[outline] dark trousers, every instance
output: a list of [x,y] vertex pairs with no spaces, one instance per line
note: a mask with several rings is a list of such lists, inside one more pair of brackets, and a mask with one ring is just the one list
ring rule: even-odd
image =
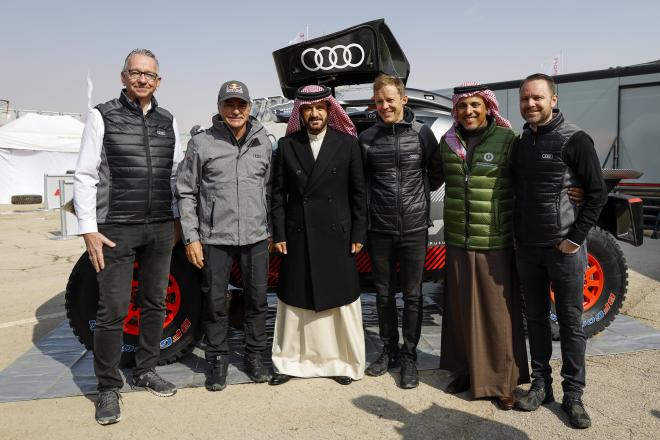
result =
[[536,384],[548,386],[552,383],[551,370],[549,363],[552,352],[551,329],[549,319],[551,302],[549,294],[551,284],[554,292],[555,304],[560,331],[560,339],[562,359],[561,375],[563,379],[562,386],[565,395],[581,397],[585,384],[585,360],[586,338],[582,325],[584,275],[587,263],[587,255],[586,244],[583,244],[576,254],[565,254],[552,247],[519,247],[516,253],[518,273],[525,299],[532,372],[532,378]]
[[99,225],[99,232],[115,243],[115,247],[103,246],[105,268],[96,275],[99,287],[99,298],[94,335],[94,366],[100,392],[123,387],[123,382],[118,369],[121,356],[121,349],[123,342],[123,324],[129,308],[135,259],[139,260],[139,278],[141,293],[141,307],[139,323],[139,342],[135,355],[136,365],[133,371],[134,378],[155,367],[159,356],[163,323],[165,316],[165,296],[168,283],[174,228],[173,221],[159,223],[130,225]]
[[372,264],[372,273],[374,286],[377,294],[377,307],[380,337],[384,345],[392,350],[398,349],[399,335],[394,283],[396,264],[399,260],[399,278],[402,291],[404,304],[402,328],[403,344],[400,351],[401,355],[416,359],[416,348],[420,337],[423,314],[421,289],[427,245],[427,230],[401,235],[390,235],[378,233],[368,233],[368,249]]
[[203,326],[206,336],[206,348],[205,357],[207,361],[212,362],[216,360],[219,355],[229,355],[228,334],[228,313],[225,295],[228,285],[233,256],[238,256],[240,265],[245,305],[244,330],[245,334],[245,354],[256,353],[261,353],[265,350],[267,339],[265,328],[266,315],[268,306],[266,297],[268,269],[268,241],[264,240],[254,244],[239,246],[213,245],[204,245],[204,257],[203,280],[201,288],[204,299]]

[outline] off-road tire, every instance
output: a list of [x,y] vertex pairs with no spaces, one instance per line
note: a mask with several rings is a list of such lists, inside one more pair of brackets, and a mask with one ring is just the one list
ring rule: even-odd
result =
[[[628,281],[627,266],[624,254],[613,235],[595,226],[589,233],[587,240],[587,251],[589,255],[589,263],[585,277],[585,309],[582,316],[583,327],[587,338],[602,331],[612,323],[619,312],[626,296]],[[553,340],[559,340],[559,327],[553,301],[550,318]],[[591,291],[587,292],[588,287]]]
[[42,195],[15,195],[11,197],[11,204],[19,205],[32,204],[41,204],[43,200]]
[[[200,271],[186,261],[183,245],[179,244],[173,249],[166,302],[168,313],[164,325],[158,364],[162,365],[175,362],[193,348],[200,335],[201,329],[201,314]],[[98,288],[96,274],[86,252],[84,253],[73,268],[67,286],[65,296],[65,307],[70,326],[80,342],[89,350],[93,350],[93,331],[95,324],[98,301]],[[138,331],[135,322],[124,322],[124,336],[120,366],[124,367],[134,365],[134,351],[138,344]],[[139,261],[137,261],[137,268],[134,273],[134,284],[139,286]],[[135,305],[133,301],[129,307],[129,313],[135,315]],[[178,304],[173,312],[171,304]],[[134,296],[139,304],[139,293]]]

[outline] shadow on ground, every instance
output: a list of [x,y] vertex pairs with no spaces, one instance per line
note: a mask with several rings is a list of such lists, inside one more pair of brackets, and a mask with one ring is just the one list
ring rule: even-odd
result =
[[32,341],[35,346],[40,339],[54,329],[66,318],[64,314],[65,310],[65,291],[62,291],[38,307],[35,312],[35,318],[38,320],[33,329]]
[[380,418],[397,422],[402,424],[394,428],[403,440],[414,440],[424,438],[444,439],[487,438],[491,440],[498,439],[507,439],[520,440],[529,438],[525,433],[513,427],[497,422],[450,408],[445,408],[434,403],[430,407],[419,413],[413,413],[398,403],[381,397],[368,395],[353,399],[354,405],[365,412],[370,413]]

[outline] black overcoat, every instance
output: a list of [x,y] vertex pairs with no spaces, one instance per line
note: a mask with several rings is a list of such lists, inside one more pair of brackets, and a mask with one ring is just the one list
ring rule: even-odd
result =
[[287,242],[287,255],[283,256],[278,287],[278,299],[289,305],[306,309],[320,311],[353,303],[359,296],[359,282],[354,255],[350,253],[352,243],[366,243],[366,193],[360,146],[356,138],[328,128],[315,162],[307,133],[303,130],[280,139],[278,149],[275,154],[271,196],[271,207],[273,242]]

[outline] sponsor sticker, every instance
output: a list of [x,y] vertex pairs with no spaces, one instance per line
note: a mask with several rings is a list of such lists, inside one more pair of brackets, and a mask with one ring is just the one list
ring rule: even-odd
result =
[[243,90],[241,85],[236,83],[231,83],[226,86],[226,92],[231,93],[238,93],[243,94]]

